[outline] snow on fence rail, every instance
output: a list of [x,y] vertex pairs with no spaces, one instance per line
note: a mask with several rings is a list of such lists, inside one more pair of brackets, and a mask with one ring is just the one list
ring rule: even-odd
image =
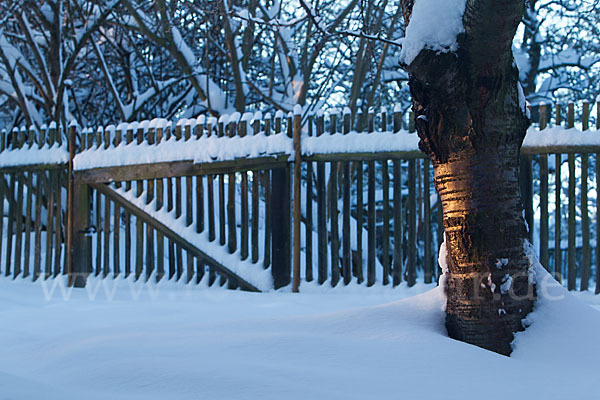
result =
[[[0,264],[5,274],[27,276],[33,259],[34,278],[59,274],[133,275],[139,279],[182,279],[199,282],[207,272],[212,282],[236,287],[235,275],[219,273],[221,267],[235,271],[240,281],[251,282],[256,273],[233,265],[232,257],[219,257],[230,266],[209,265],[215,254],[228,253],[246,264],[270,270],[274,282],[257,284],[261,290],[288,285],[293,275],[295,290],[301,279],[336,285],[340,280],[387,284],[414,283],[419,275],[427,283],[436,279],[435,256],[442,234],[440,206],[432,186],[430,162],[420,153],[410,119],[396,111],[369,112],[364,129],[357,128],[349,110],[301,116],[301,108],[294,113],[269,115],[247,113],[172,122],[160,119],[94,129],[71,126],[68,132],[53,124],[40,130],[15,130],[0,137],[0,168],[3,173],[0,192],[9,208],[8,215],[23,215],[23,218],[6,218],[0,232]],[[558,277],[566,276],[569,288],[588,289],[588,281],[596,277],[596,290],[600,289],[599,269],[600,257],[597,245],[593,254],[590,247],[594,234],[589,217],[598,209],[599,185],[588,201],[588,180],[600,175],[597,155],[600,151],[600,135],[589,131],[590,104],[582,105],[581,129],[575,129],[574,107],[556,108],[555,128],[548,128],[548,105],[535,110],[539,125],[529,130],[522,149],[521,178],[526,217],[542,261]],[[137,209],[128,208],[114,196],[103,195],[121,190],[141,204]],[[185,236],[173,236],[160,226],[184,226]],[[159,219],[152,221],[142,218],[151,206]],[[556,250],[564,240],[567,244],[566,259]],[[186,243],[201,243],[201,248],[181,247]],[[200,242],[190,236],[194,233],[207,236]],[[589,153],[596,170],[589,174]],[[103,191],[93,190],[94,185],[107,185]],[[557,245],[549,246],[551,230]],[[567,115],[565,128],[561,115]]]

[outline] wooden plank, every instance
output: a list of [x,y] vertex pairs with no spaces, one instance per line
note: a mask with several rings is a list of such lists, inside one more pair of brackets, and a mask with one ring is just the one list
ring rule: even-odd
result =
[[[55,219],[55,241],[54,245],[55,249],[54,254],[54,273],[56,277],[61,273],[62,263],[62,239],[63,231],[62,233],[63,225],[62,202],[62,189],[63,175],[62,171],[57,171],[56,178],[56,185],[54,189],[56,192],[55,198],[56,202]],[[67,271],[62,271],[64,275]]]
[[354,271],[354,275],[357,279],[358,284],[364,282],[363,267],[363,220],[364,208],[363,189],[364,191],[363,182],[363,175],[364,171],[362,162],[359,161],[355,163],[357,177],[356,202],[356,219],[357,223],[356,238],[356,256],[354,260],[355,266]]
[[[156,267],[155,234],[154,229],[150,226],[146,224],[146,280],[149,280],[154,273],[156,278],[158,281],[158,275],[155,275]],[[146,205],[155,200],[156,184],[155,179],[148,179],[146,182]],[[154,146],[156,143],[156,129],[151,125],[148,129],[146,136],[147,145]]]
[[271,183],[271,195],[270,199],[271,217],[270,223],[271,227],[271,240],[272,252],[271,269],[276,289],[286,286],[290,284],[291,278],[291,212],[290,208],[291,204],[290,193],[290,172],[289,168],[279,168],[271,171],[272,178]]
[[[306,182],[305,203],[306,201],[305,230],[306,234],[305,241],[305,278],[308,283],[314,280],[313,271],[313,198],[313,166],[311,162],[306,164],[307,177]],[[310,123],[312,126],[312,121]]]
[[195,176],[195,183],[196,209],[196,232],[200,233],[204,232],[205,228],[204,207],[204,181],[202,176]]
[[20,172],[26,167],[28,171],[38,171],[61,170],[65,170],[67,167],[67,163],[57,163],[55,164],[28,164],[25,166],[11,166],[1,167],[0,170],[3,173],[8,174],[12,174]]
[[240,251],[242,260],[246,260],[249,255],[249,213],[248,190],[249,192],[248,183],[248,172],[242,172],[241,175],[240,193],[241,201],[241,229],[240,236],[241,246]]
[[12,271],[12,260],[13,244],[14,222],[14,218],[11,217],[15,214],[15,203],[13,200],[16,187],[16,181],[15,183],[16,176],[12,174],[9,174],[7,180],[8,178],[8,187],[10,188],[7,194],[9,205],[8,215],[7,222],[7,230],[6,234],[7,240],[6,251],[5,274],[6,276],[10,276]]
[[562,263],[561,240],[561,224],[562,220],[561,211],[561,174],[562,154],[556,154],[555,157],[555,213],[554,217],[555,219],[555,227],[554,268],[554,277],[558,282],[562,282]]
[[428,157],[419,150],[414,150],[412,151],[404,151],[392,152],[388,151],[382,152],[359,152],[353,153],[349,152],[341,153],[331,153],[319,154],[315,153],[307,155],[303,155],[303,159],[307,161],[366,161],[387,159],[390,160],[413,159],[422,159]]
[[220,242],[219,240],[220,245],[224,246],[227,242],[226,237],[226,225],[225,202],[225,194],[224,175],[220,174],[218,177],[219,202],[219,236]]
[[103,226],[102,230],[103,234],[103,244],[102,248],[103,254],[103,272],[102,277],[107,277],[110,271],[110,236],[111,204],[108,199],[104,198],[103,205]]
[[[597,217],[595,222],[596,226],[596,235],[595,260],[595,273],[596,279],[595,294],[600,294],[600,243],[598,239],[600,236],[600,218]],[[600,152],[595,154],[595,174],[596,182],[599,182],[600,176]],[[596,187],[596,204],[595,202],[597,213],[600,208],[600,185],[597,184]],[[597,110],[599,110],[597,118],[600,117],[600,105]],[[597,119],[598,123],[600,126],[600,120]]]
[[[540,262],[549,272],[548,259],[548,239],[549,241],[548,226],[549,219],[548,212],[548,155],[539,155],[540,193],[540,201],[539,205],[540,209],[540,244],[539,248],[540,254]],[[546,128],[547,124],[547,106],[543,104],[539,106],[540,129],[542,130]]]
[[[589,155],[586,153],[581,153],[581,175],[580,192],[581,224],[582,246],[581,273],[581,280],[580,291],[587,291],[589,285],[589,281],[591,273],[590,232],[590,228],[588,208],[588,197]],[[582,128],[583,132],[589,130],[589,102],[583,102]]]
[[216,238],[215,221],[214,192],[213,187],[213,175],[209,175],[207,178],[207,197],[208,227],[209,239],[212,243]]
[[[0,210],[0,261],[2,257],[3,248],[4,234],[4,227],[5,207],[4,209],[6,189],[5,184],[5,179],[6,175],[0,172],[0,204],[3,206]],[[4,137],[4,132],[0,137]],[[1,271],[1,262],[0,263],[0,273]],[[1,150],[1,144],[0,147]],[[35,280],[35,275],[34,278]]]
[[[252,253],[251,257],[253,263],[257,263],[259,259],[259,201],[260,197],[259,186],[259,180],[260,172],[254,171],[252,174],[252,182],[251,205],[252,210],[251,221],[251,241]],[[258,135],[260,131],[261,120],[262,114],[255,115],[255,119],[252,125],[254,136]]]
[[[185,194],[186,214],[186,225],[190,227],[193,223],[193,176],[185,176],[185,186],[186,190]],[[186,253],[186,282],[189,283],[191,282],[194,276],[194,258],[188,253]],[[188,142],[191,138],[191,120],[187,120],[184,129],[184,140]]]
[[263,174],[264,190],[265,213],[264,246],[264,251],[263,264],[264,268],[268,268],[271,264],[272,236],[272,227],[271,186],[271,173],[268,169],[261,174]]
[[[189,176],[185,177],[186,191],[186,226],[191,226],[193,223],[193,196],[194,192],[193,183],[193,177]],[[186,260],[187,283],[191,282],[193,278],[194,274],[194,260],[189,253],[188,255],[187,253]]]
[[[301,173],[302,166],[301,149],[301,123],[302,115],[295,108],[293,119],[293,143],[295,155],[293,174],[293,232],[292,236],[293,244],[292,277],[292,291],[298,293],[300,284],[300,269],[301,258],[300,254],[301,242]],[[307,235],[310,233],[306,231]]]
[[15,177],[17,184],[17,193],[15,198],[16,206],[15,214],[10,214],[15,220],[15,239],[14,262],[14,278],[20,276],[22,269],[22,245],[23,223],[23,206],[24,184],[24,177],[23,173],[17,173]]
[[[165,241],[164,236],[161,232],[156,232],[156,281],[161,281],[165,274],[164,258],[164,251]],[[156,194],[156,211],[162,210],[164,206],[164,179],[157,179],[155,184]],[[157,142],[162,138],[162,129],[157,129]]]
[[47,212],[46,235],[46,245],[45,268],[46,279],[52,276],[52,260],[53,246],[54,218],[55,202],[54,198],[55,194],[55,177],[56,171],[49,171],[49,178],[46,185],[46,200],[47,198],[46,206]]
[[424,282],[428,284],[433,281],[434,273],[432,256],[431,245],[431,215],[430,192],[430,162],[428,159],[423,161],[423,211],[424,221],[423,231],[424,239],[424,260],[423,264],[424,268]]
[[[318,254],[317,263],[317,278],[319,284],[323,284],[327,279],[327,239],[327,199],[326,192],[325,169],[325,162],[317,162],[317,189],[317,250]],[[320,136],[324,134],[324,117],[322,113],[317,115],[316,128],[316,135]]]
[[336,286],[339,281],[340,272],[339,261],[339,251],[340,247],[339,238],[338,213],[338,189],[337,174],[338,176],[337,162],[330,163],[329,190],[329,203],[330,225],[331,251],[331,285]]
[[260,196],[259,187],[259,173],[253,171],[252,176],[252,189],[251,200],[252,204],[251,206],[252,210],[251,223],[251,240],[252,254],[251,258],[253,263],[257,263],[259,259],[259,200]]
[[116,204],[114,204],[113,225],[113,276],[116,277],[121,273],[120,268],[120,234],[121,214],[120,207]]
[[91,260],[91,252],[92,246],[91,237],[87,232],[89,224],[90,212],[90,204],[89,187],[84,184],[72,186],[73,193],[71,205],[72,209],[70,212],[73,218],[70,227],[72,234],[72,265],[69,271],[69,285],[76,287],[84,287],[86,283],[86,279],[91,270],[89,267]]
[[[205,231],[204,217],[204,181],[202,176],[195,176],[196,214],[196,232],[199,234]],[[204,276],[205,270],[205,266],[203,260],[199,258],[196,258],[196,283],[200,283]]]
[[[342,208],[342,272],[344,284],[349,284],[352,277],[352,263],[351,232],[351,174],[351,166],[350,162],[341,162],[342,174],[342,199],[343,203]],[[343,113],[343,134],[345,135],[350,132],[350,123],[351,117],[350,110],[346,108]]]
[[327,257],[327,213],[326,215],[327,205],[326,187],[325,176],[325,164],[322,162],[317,162],[317,215],[318,265],[318,283],[323,284],[327,279],[327,268],[328,264]]
[[[164,258],[164,251],[165,241],[164,236],[161,232],[156,232],[156,281],[161,281],[165,274]],[[156,207],[157,211],[161,210],[164,206],[164,179],[158,178],[155,183],[156,195]],[[158,144],[163,141],[164,133],[164,129],[161,127],[156,129],[156,143]]]
[[[131,239],[131,216],[126,210],[123,214],[124,219],[125,235],[124,251],[125,253],[125,278],[129,277],[131,270],[131,246],[132,248]],[[128,129],[126,133],[126,143],[129,144],[133,142],[133,129]],[[125,185],[127,191],[131,190],[132,186],[132,182],[128,181]]]
[[[600,243],[598,239],[600,236],[600,218],[596,217],[596,230],[595,265],[596,269],[595,271],[596,281],[595,294],[600,294]],[[596,183],[600,182],[600,152],[596,152],[595,157],[595,173]],[[597,114],[596,115],[596,131],[600,131],[600,102],[597,102],[596,107]],[[597,215],[600,208],[600,185],[596,184],[596,209]]]
[[368,199],[367,201],[368,205],[367,228],[368,232],[367,255],[367,285],[372,286],[375,282],[375,269],[376,251],[375,242],[376,236],[375,213],[375,161],[368,161]]
[[[287,163],[289,154],[272,154],[274,155],[254,158],[246,158],[227,161],[218,161],[196,164],[191,160],[122,166],[97,168],[75,171],[75,178],[78,183],[108,183],[118,181],[131,181],[164,178],[172,178],[188,176],[231,173],[245,171],[256,171],[284,167]],[[51,167],[44,164],[44,170]]]
[[[291,265],[290,242],[291,233],[290,206],[290,171],[286,164],[286,167],[275,169],[271,172],[270,201],[271,250],[271,269],[275,287],[276,289],[289,285],[291,278]],[[282,120],[283,114],[279,112],[275,116],[275,135],[282,134]]]
[[[135,279],[139,280],[143,272],[144,262],[144,230],[143,221],[139,218],[136,217],[135,238],[136,245],[135,260]],[[143,192],[143,177],[140,177],[140,179],[136,180],[136,195],[139,199]],[[136,136],[136,143],[139,145],[143,143],[144,137],[144,128],[139,126]],[[77,179],[77,172],[76,177]]]
[[417,216],[416,211],[416,164],[415,160],[408,160],[408,186],[409,190],[408,209],[408,242],[407,246],[408,252],[408,257],[406,271],[406,280],[409,287],[413,287],[416,282],[417,243],[416,224],[416,220]]
[[77,126],[73,124],[68,127],[68,140],[69,160],[67,174],[67,194],[66,217],[66,269],[68,277],[68,285],[72,287],[74,280],[73,258],[74,250],[74,216],[73,212],[75,211],[74,202],[73,160],[78,149],[76,140],[77,138]]
[[[567,264],[568,281],[567,285],[569,290],[576,290],[576,285],[577,268],[576,261],[576,190],[575,186],[576,182],[575,171],[575,154],[569,154],[568,159],[569,176],[568,197],[568,266]],[[567,123],[569,128],[574,127],[574,108],[573,103],[569,103],[568,108],[568,119]]]
[[401,172],[401,161],[395,160],[393,162],[393,202],[394,206],[393,211],[394,245],[393,254],[393,266],[392,270],[393,280],[393,286],[397,286],[401,283],[402,279],[403,260],[402,259],[403,254],[402,247],[403,238],[402,225],[402,188],[401,181],[402,177]]
[[228,243],[227,241],[229,253],[234,253],[237,249],[237,238],[236,215],[235,194],[236,196],[236,178],[235,174],[228,174],[228,180],[227,191],[228,195],[227,200],[227,213]]
[[[33,266],[34,270],[33,275],[33,281],[37,280],[41,275],[41,239],[42,225],[41,221],[42,217],[42,185],[45,178],[45,173],[43,172],[35,171],[35,206],[34,229],[35,233],[34,246],[34,253]],[[0,184],[0,204],[4,204],[4,190],[3,185]],[[0,223],[0,249],[2,245],[2,228]]]
[[189,253],[202,259],[220,274],[230,279],[235,279],[240,287],[245,290],[258,292],[259,291],[255,286],[236,275],[229,269],[202,251],[172,230],[161,222],[157,220],[110,188],[102,184],[94,184],[91,186],[112,201],[119,203],[122,208],[126,209],[132,214],[154,229],[163,233],[170,240],[175,242]]
[[23,276],[27,278],[30,274],[30,264],[31,242],[32,213],[33,193],[34,188],[33,185],[33,179],[32,174],[34,173],[30,171],[26,173],[26,183],[27,191],[25,209],[25,224],[24,228],[25,234],[24,251]]
[[389,205],[390,201],[389,194],[389,174],[388,161],[384,159],[381,163],[382,175],[382,181],[383,203],[382,211],[383,221],[382,244],[382,256],[381,260],[383,268],[383,284],[385,285],[389,284],[390,270],[389,246],[390,238],[390,210]]
[[344,284],[349,284],[352,277],[352,265],[351,232],[350,222],[351,218],[350,212],[351,208],[351,194],[350,173],[351,175],[350,163],[346,162],[342,164],[342,197],[343,204],[342,207],[342,272]]

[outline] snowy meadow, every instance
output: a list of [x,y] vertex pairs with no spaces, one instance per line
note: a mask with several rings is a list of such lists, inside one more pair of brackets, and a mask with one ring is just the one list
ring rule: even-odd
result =
[[[446,337],[444,323],[444,294],[434,285],[368,288],[357,284],[333,289],[304,283],[300,295],[284,290],[258,294],[207,287],[204,283],[194,286],[164,281],[153,286],[124,279],[90,279],[87,289],[68,289],[61,279],[36,282],[0,280],[0,342],[0,399],[142,399],[281,399],[366,399],[370,398],[451,399],[474,399],[483,396],[490,399],[537,397],[545,399],[597,399],[596,385],[597,363],[600,356],[600,317],[598,301],[592,294],[578,294],[579,300],[540,271],[537,276],[546,282],[534,312],[528,317],[529,329],[517,335],[511,359]],[[465,380],[465,373],[474,370],[481,371]],[[596,310],[584,303],[596,303]]]

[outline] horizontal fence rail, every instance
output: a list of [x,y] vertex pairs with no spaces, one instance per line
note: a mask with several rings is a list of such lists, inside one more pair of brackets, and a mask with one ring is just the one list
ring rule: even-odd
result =
[[[306,116],[298,106],[293,113],[269,115],[245,113],[171,122],[160,119],[97,128],[61,127],[54,124],[36,129],[16,129],[0,136],[0,198],[5,208],[0,226],[0,267],[5,276],[43,278],[67,274],[71,285],[84,286],[88,275],[158,281],[167,279],[260,291],[291,285],[296,291],[302,282],[336,285],[352,283],[393,285],[435,282],[440,274],[435,260],[443,235],[441,207],[434,189],[430,161],[420,152],[412,118],[399,110],[370,112],[363,118],[347,109]],[[596,244],[600,229],[598,224],[600,135],[590,131],[591,104],[585,102],[580,108],[543,105],[531,109],[535,126],[529,130],[521,152],[521,192],[531,240],[538,250],[541,263],[571,290],[600,290],[600,251]],[[596,130],[600,114],[596,106]]]

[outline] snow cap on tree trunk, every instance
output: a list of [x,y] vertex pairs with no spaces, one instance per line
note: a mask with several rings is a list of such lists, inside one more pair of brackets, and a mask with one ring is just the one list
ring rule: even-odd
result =
[[459,33],[464,32],[462,18],[465,10],[466,0],[415,0],[412,10],[410,21],[406,29],[405,36],[402,41],[402,48],[399,61],[404,65],[410,65],[421,51],[425,49],[441,52],[453,52],[457,50],[457,44],[456,39]]

